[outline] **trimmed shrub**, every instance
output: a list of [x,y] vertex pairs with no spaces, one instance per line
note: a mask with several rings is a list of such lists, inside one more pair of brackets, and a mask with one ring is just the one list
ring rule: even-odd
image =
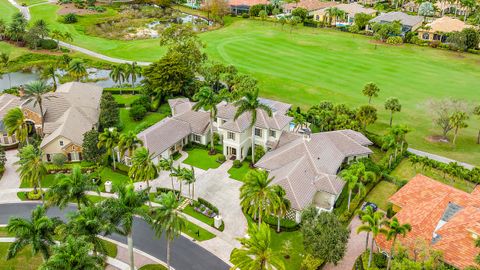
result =
[[[281,218],[280,221],[280,226],[283,231],[291,231],[296,230],[299,228],[299,224],[298,224],[293,220]],[[262,222],[266,222],[265,223],[270,225],[271,227],[276,229],[278,224],[278,217],[272,215],[268,215],[268,216],[262,218]]]
[[39,47],[40,47],[47,50],[52,50],[57,48],[57,44],[56,41],[48,39],[44,39],[39,42]]
[[255,161],[257,161],[261,159],[265,154],[265,151],[263,147],[259,146],[256,146],[258,147],[255,147]]
[[207,201],[202,198],[199,197],[198,200],[199,203],[202,204],[207,207],[211,210],[216,214],[217,214],[218,216],[219,212],[218,208],[214,206],[214,205]]
[[26,198],[29,200],[40,200],[42,196],[42,194],[40,190],[37,190],[37,194],[36,192],[35,194],[33,190],[27,193],[26,194]]
[[68,24],[72,24],[77,22],[78,20],[77,15],[73,13],[69,13],[65,15],[63,19],[64,21],[64,23]]
[[385,255],[381,253],[374,253],[373,256],[373,261],[375,266],[381,269],[386,268],[387,264],[387,260]]
[[225,155],[222,154],[221,156],[220,154],[216,161],[220,163],[224,163],[226,160],[226,159]]
[[387,38],[386,43],[392,45],[396,45],[403,44],[403,40],[402,37],[398,36],[392,36]]
[[251,16],[247,13],[243,13],[242,16],[242,18],[246,19],[250,17]]
[[140,105],[136,105],[132,107],[131,107],[129,111],[129,115],[133,120],[138,121],[142,120],[145,116],[147,112],[146,108]]
[[63,154],[59,153],[55,154],[54,154],[52,158],[52,163],[57,166],[62,167],[65,163],[67,161],[67,157]]
[[116,164],[117,169],[123,172],[128,174],[130,167],[129,167],[126,165],[122,163],[119,162],[117,163]]
[[141,95],[141,96],[132,102],[131,105],[132,107],[138,105],[143,106],[147,111],[151,110],[151,104],[150,99],[149,97],[145,95]]
[[236,168],[240,168],[242,166],[242,162],[239,160],[234,160],[233,163],[233,167]]

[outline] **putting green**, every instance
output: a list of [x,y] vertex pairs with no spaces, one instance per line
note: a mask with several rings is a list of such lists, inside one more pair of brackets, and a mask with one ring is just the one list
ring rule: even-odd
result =
[[[279,99],[306,108],[323,100],[330,100],[356,106],[367,103],[367,98],[361,95],[362,86],[371,81],[377,83],[381,89],[380,96],[372,101],[379,111],[379,121],[369,129],[378,132],[384,132],[388,122],[388,113],[383,108],[383,102],[389,97],[394,96],[398,97],[403,106],[402,111],[394,116],[394,123],[403,123],[414,129],[407,138],[413,147],[474,164],[480,165],[480,146],[475,144],[476,135],[480,126],[480,119],[471,118],[468,129],[461,130],[456,147],[448,144],[431,143],[426,138],[430,135],[440,133],[439,129],[433,126],[423,104],[430,98],[461,98],[480,105],[480,57],[476,55],[462,54],[444,50],[410,45],[390,46],[373,42],[369,37],[331,30],[305,28],[300,26],[291,33],[288,25],[283,30],[280,25],[236,18],[227,20],[227,27],[200,35],[202,39],[207,45],[206,51],[211,59],[234,65],[243,72],[251,74],[259,80],[263,96]],[[43,18],[49,22],[50,28],[72,32],[75,44],[112,57],[141,61],[156,61],[164,52],[156,40],[118,41],[85,35],[85,27],[101,14],[81,18],[78,24],[67,25],[58,22],[56,14],[58,7],[54,5],[42,5],[31,8],[33,19]]]

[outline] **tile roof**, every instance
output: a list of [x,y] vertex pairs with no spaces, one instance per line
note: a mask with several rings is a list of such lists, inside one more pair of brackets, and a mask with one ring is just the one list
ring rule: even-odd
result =
[[[409,223],[413,229],[404,237],[399,238],[403,245],[412,247],[417,239],[422,239],[429,243],[433,249],[442,251],[445,261],[450,264],[459,268],[464,268],[474,264],[474,257],[480,252],[480,248],[475,248],[473,234],[480,235],[480,194],[475,191],[471,193],[464,192],[419,174],[413,178],[409,182],[390,198],[390,202],[400,207],[400,211],[395,215],[401,223]],[[391,243],[383,236],[379,236],[376,241],[383,250],[389,250]]]
[[409,15],[405,13],[396,11],[398,12],[392,12],[384,13],[373,19],[369,21],[379,23],[387,22],[400,21],[402,25],[413,26],[423,22],[423,18],[424,17],[420,16]]
[[446,33],[457,31],[461,31],[466,28],[473,27],[473,26],[468,25],[464,22],[455,18],[447,17],[449,16],[445,16],[440,18],[438,18],[425,26],[430,29],[426,30],[427,31],[433,33],[437,32]]
[[341,10],[350,15],[350,16],[354,16],[354,15],[359,13],[372,14],[376,14],[377,11],[375,9],[371,8],[366,8],[363,6],[355,2],[354,3],[344,4],[340,4],[337,6],[336,7]]
[[288,10],[292,10],[298,7],[308,9],[306,10],[311,11],[332,7],[337,5],[339,4],[333,1],[329,1],[311,0],[302,0],[298,2],[296,2],[288,3],[284,5],[284,9]]
[[309,139],[305,139],[303,136],[286,132],[282,134],[275,149],[267,153],[256,163],[256,167],[262,168],[270,171],[271,175],[275,177],[275,182],[285,188],[288,197],[292,203],[293,208],[300,210],[312,203],[313,197],[317,191],[321,191],[336,195],[340,194],[345,184],[343,180],[336,175],[341,165],[347,157],[361,155],[367,155],[373,152],[365,146],[372,144],[368,139],[358,132],[346,130],[335,131],[312,134]]
[[168,102],[169,105],[172,113],[172,115],[182,114],[191,110],[192,110],[192,108],[195,103],[190,101],[188,98],[176,98],[174,99],[169,99]]
[[229,0],[228,3],[231,6],[251,6],[259,4],[266,4],[270,3],[266,0]]

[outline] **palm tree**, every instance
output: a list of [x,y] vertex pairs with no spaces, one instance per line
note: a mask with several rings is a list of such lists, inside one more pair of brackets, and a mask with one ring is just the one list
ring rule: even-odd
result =
[[173,164],[173,160],[172,158],[166,159],[167,158],[162,158],[158,163],[158,167],[159,171],[164,171],[169,172],[169,175],[171,180],[172,190],[175,190],[173,178],[173,168],[174,170]]
[[40,252],[45,260],[50,257],[50,247],[55,244],[54,240],[55,228],[62,223],[59,218],[51,218],[47,216],[45,207],[38,205],[31,213],[30,219],[25,219],[18,217],[14,217],[9,220],[7,227],[7,231],[15,236],[15,240],[9,247],[7,255],[7,259],[10,259],[16,256],[21,250],[27,246],[30,246],[32,250],[32,254],[35,255]]
[[[4,69],[7,69],[10,63],[10,58],[9,54],[8,54],[4,52],[0,53],[0,62]],[[9,88],[11,88],[12,87],[11,82],[10,72],[9,74],[8,72],[9,84]]]
[[25,99],[27,104],[28,103],[33,102],[33,106],[38,106],[40,110],[41,123],[42,129],[41,134],[43,137],[44,127],[44,112],[43,103],[44,99],[49,100],[50,97],[44,95],[49,92],[50,92],[50,87],[43,81],[35,81],[26,85],[24,90],[24,94],[21,99]]
[[56,81],[57,77],[56,73],[57,67],[53,65],[49,65],[42,69],[41,78],[46,80],[48,79],[52,79],[53,83],[53,88],[55,92],[57,88],[57,83]]
[[222,96],[214,92],[214,90],[210,87],[203,87],[194,95],[193,99],[198,102],[192,108],[197,111],[201,109],[209,112],[210,116],[210,141],[211,145],[210,154],[215,154],[214,138],[213,123],[215,121],[217,114],[217,106],[222,100]]
[[279,199],[279,203],[276,210],[278,220],[277,221],[277,232],[280,232],[280,224],[281,218],[285,216],[290,209],[291,207],[291,202],[285,197],[286,193],[284,189],[280,186],[277,185],[273,187],[275,187],[275,191]]
[[69,42],[73,41],[73,37],[70,32],[64,32],[62,35],[62,39],[67,41],[71,41]]
[[94,245],[86,241],[84,237],[79,237],[69,236],[59,245],[53,247],[54,253],[46,262],[45,261],[39,269],[42,270],[52,270],[75,269],[79,269],[100,270],[104,269],[103,262],[103,257],[96,255],[90,255]]
[[263,170],[252,170],[247,173],[244,183],[240,189],[240,193],[241,205],[244,211],[251,215],[258,217],[258,225],[260,226],[263,216],[273,213],[274,211],[280,203],[280,199],[277,193],[277,188],[272,184],[273,178],[269,178],[268,172]]
[[367,235],[371,233],[372,234],[372,238],[370,252],[369,256],[368,267],[370,267],[372,259],[373,250],[375,241],[375,238],[381,233],[385,234],[386,230],[382,228],[382,226],[384,222],[383,220],[384,214],[383,212],[376,212],[372,214],[374,215],[366,214],[362,215],[361,219],[363,224],[357,228],[357,233],[363,232],[367,232]]
[[123,65],[115,65],[117,66],[113,66],[109,74],[110,78],[116,83],[119,83],[121,89],[123,81],[125,81],[125,69]]
[[[362,221],[362,223],[364,223],[372,219],[375,219],[374,214],[375,216],[375,212],[373,209],[369,204],[364,210],[359,209],[357,212],[359,216]],[[365,251],[367,251],[368,247],[369,238],[370,234],[370,230],[367,228],[360,229],[360,226],[357,230],[357,234],[361,232],[361,231],[365,231],[367,233],[365,245]],[[369,218],[365,221],[363,220],[363,216],[369,216]]]
[[412,229],[410,225],[411,224],[400,224],[400,223],[396,217],[393,217],[393,218],[390,222],[386,223],[387,227],[388,227],[388,231],[386,232],[387,240],[392,240],[392,244],[389,258],[388,259],[387,270],[389,270],[391,266],[391,261],[394,255],[395,247],[396,242],[398,235],[402,235],[403,237]]
[[153,221],[153,227],[156,233],[157,237],[161,237],[162,233],[164,233],[167,241],[167,269],[171,269],[170,266],[170,245],[173,240],[180,235],[181,231],[185,226],[185,221],[182,219],[180,211],[178,210],[179,204],[173,192],[169,192],[167,193],[163,193],[159,196],[157,201],[160,205],[156,210],[154,214]]
[[106,248],[102,240],[97,235],[102,235],[109,234],[115,231],[115,227],[106,219],[103,209],[94,205],[84,207],[78,211],[69,216],[69,223],[66,224],[65,229],[66,235],[72,235],[76,237],[84,237],[85,241],[89,243],[93,244],[93,254],[96,255],[97,253],[106,254]]
[[24,142],[29,143],[28,137],[30,129],[26,121],[23,113],[21,109],[17,107],[18,108],[13,108],[9,110],[5,116],[3,122],[8,135],[11,136],[14,134],[19,142]]
[[176,177],[176,178],[179,183],[179,187],[178,200],[180,200],[182,195],[183,174],[183,173],[182,169],[179,164],[177,167],[172,167],[171,174],[170,172],[170,177]]
[[[139,181],[143,182],[146,181],[147,185],[147,192],[150,193],[150,181],[156,178],[157,172],[157,168],[153,162],[153,152],[151,155],[147,148],[143,147],[136,149],[133,155],[132,161],[132,165],[129,170],[129,177],[135,181]],[[149,199],[149,204],[151,208],[151,202]]]
[[71,76],[78,82],[84,77],[88,75],[87,71],[82,59],[81,59],[75,58],[77,59],[72,59],[69,64],[68,71],[69,75]]
[[132,83],[132,87],[135,87],[135,83],[137,79],[137,77],[141,75],[142,71],[141,67],[139,66],[138,66],[137,62],[132,62],[131,64],[127,64],[124,69],[126,79],[129,80],[129,77]]
[[[193,166],[192,165],[190,169],[186,168],[182,168],[182,178],[189,186],[189,195],[192,200],[194,199],[195,185],[196,180],[195,173]],[[193,189],[192,187],[193,185]]]
[[79,165],[75,165],[72,170],[71,175],[59,174],[56,175],[56,181],[57,183],[50,188],[47,194],[47,197],[49,201],[49,204],[53,204],[57,206],[62,209],[67,206],[70,201],[76,201],[78,209],[82,209],[82,205],[87,206],[91,203],[90,202],[87,196],[87,191],[95,191],[99,194],[98,186],[93,183],[86,174],[83,174]]
[[121,158],[124,157],[125,153],[128,151],[129,158],[137,148],[143,145],[143,141],[140,140],[133,131],[128,131],[130,132],[120,134],[119,139],[118,146],[120,153]]
[[255,128],[254,126],[256,122],[257,118],[257,112],[262,109],[270,118],[272,115],[272,111],[270,107],[260,102],[258,98],[259,90],[255,89],[252,91],[246,92],[244,98],[237,101],[233,104],[237,107],[237,110],[234,117],[235,122],[239,117],[245,113],[249,113],[251,118],[250,127],[252,131],[251,135],[252,151],[252,164],[255,164]]
[[342,171],[341,176],[344,181],[346,181],[348,190],[349,191],[348,200],[348,205],[347,209],[350,210],[351,199],[353,190],[357,187],[359,191],[360,195],[361,194],[363,193],[365,189],[362,183],[357,176],[354,171],[350,170],[346,170]]
[[57,44],[57,50],[58,50],[60,46],[59,41],[59,40],[63,38],[63,33],[60,31],[56,29],[54,30],[52,30],[51,34],[51,38],[55,40]]
[[280,254],[279,254],[272,249],[271,232],[269,226],[263,223],[258,228],[255,226],[249,226],[248,233],[248,237],[238,239],[243,247],[241,248],[235,248],[232,252],[230,259],[233,265],[232,269],[248,269],[269,270],[273,269],[280,270],[284,270],[285,266]]
[[109,129],[105,129],[103,133],[99,134],[98,142],[97,146],[99,149],[103,147],[107,148],[107,155],[112,155],[114,170],[116,170],[116,161],[114,147],[118,144],[119,138],[118,132],[117,132],[116,128],[113,128]]
[[[34,189],[34,193],[37,194],[37,188],[41,188],[41,182],[47,173],[47,170],[44,163],[43,163],[41,150],[37,149],[32,145],[28,145],[22,148],[21,148],[18,154],[19,160],[15,164],[20,166],[17,170],[20,176],[21,182],[28,182],[32,185]],[[43,192],[41,190],[42,198],[42,202],[44,199]]]
[[147,192],[145,190],[139,191],[135,191],[133,182],[124,186],[123,185],[115,186],[114,188],[117,194],[117,198],[109,198],[100,203],[100,207],[104,209],[109,221],[117,226],[117,230],[123,235],[127,236],[128,251],[131,270],[134,270],[133,236],[133,231],[134,217],[139,216],[149,221],[149,217],[142,206],[149,200]]

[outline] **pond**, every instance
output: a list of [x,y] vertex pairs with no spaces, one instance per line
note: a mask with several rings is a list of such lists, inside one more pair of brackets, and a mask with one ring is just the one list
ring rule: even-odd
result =
[[[18,86],[25,85],[29,83],[40,79],[40,75],[38,71],[35,70],[30,72],[15,72],[3,74],[3,76],[0,80],[0,91],[13,87]],[[88,80],[104,88],[111,87],[115,86],[116,84],[109,76],[110,70],[106,70],[93,68],[87,68],[88,76]],[[57,72],[57,77],[60,77],[66,74],[66,71],[58,69]],[[53,80],[49,79],[47,83],[51,84]],[[139,77],[136,82],[138,82],[143,78]]]

